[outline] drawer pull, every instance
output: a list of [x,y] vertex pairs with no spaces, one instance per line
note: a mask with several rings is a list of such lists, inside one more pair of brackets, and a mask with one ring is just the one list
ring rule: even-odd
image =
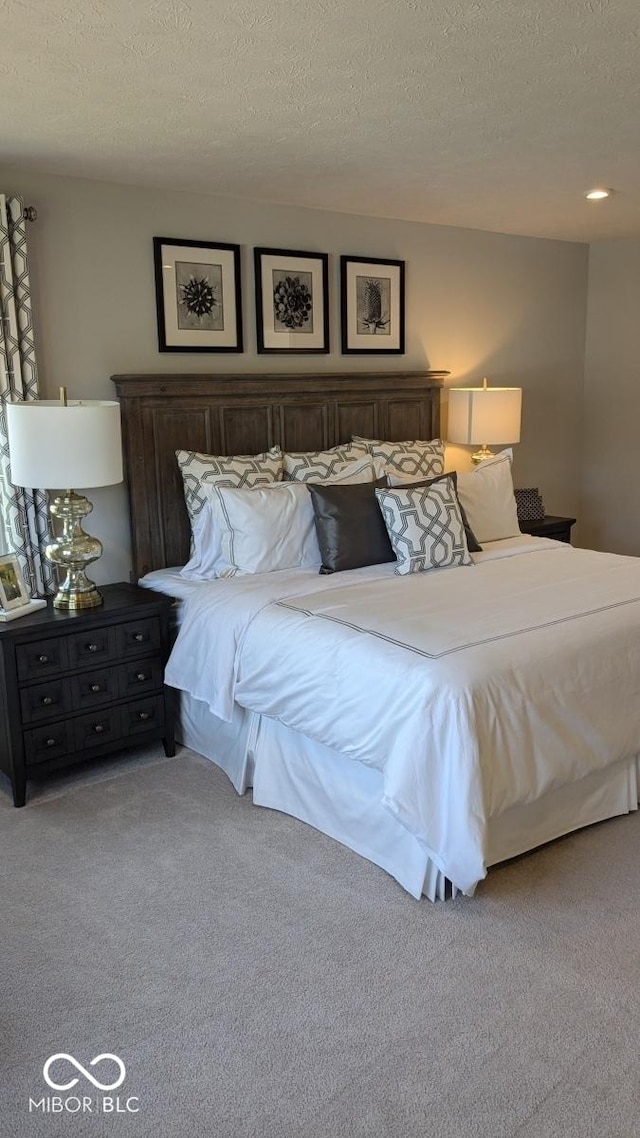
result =
[[45,654],[41,654],[38,658],[38,662],[42,664],[48,663],[49,659],[48,655]]
[[133,639],[137,642],[142,642],[144,638],[144,637],[143,633],[138,632],[133,635]]
[[90,652],[94,652],[98,651],[99,647],[99,645],[95,643],[91,643],[87,645],[87,650]]
[[91,692],[97,693],[101,691],[102,690],[99,684],[92,684],[90,688]]
[[150,716],[148,712],[142,711],[143,712],[139,712],[137,717],[140,721],[144,721],[149,720]]
[[51,747],[56,745],[57,741],[55,738],[51,737],[46,740],[46,745],[47,747]]
[[41,702],[44,706],[48,706],[52,704],[53,700],[51,696],[46,696],[42,698]]
[[146,674],[142,672],[141,672],[136,675],[136,680],[140,682],[144,682],[147,678]]
[[103,732],[104,730],[104,725],[99,723],[93,726],[93,731],[98,734]]

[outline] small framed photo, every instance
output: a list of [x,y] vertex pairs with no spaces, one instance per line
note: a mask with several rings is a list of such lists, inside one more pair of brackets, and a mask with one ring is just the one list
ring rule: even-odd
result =
[[385,354],[390,353],[401,354],[405,353],[405,261],[383,259],[373,260],[369,258],[353,256],[341,256],[341,337],[343,354]]
[[7,612],[31,603],[31,599],[28,594],[21,571],[18,559],[15,555],[0,556],[0,607]]
[[159,352],[243,352],[242,327],[240,245],[153,237],[154,251]]
[[254,248],[256,294],[257,349],[259,353],[329,353],[328,254],[265,248]]

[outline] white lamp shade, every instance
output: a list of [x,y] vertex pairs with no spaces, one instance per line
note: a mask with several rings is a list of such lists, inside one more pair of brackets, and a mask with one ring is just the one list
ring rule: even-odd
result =
[[522,388],[486,387],[482,388],[453,388],[449,390],[448,425],[447,438],[451,443],[479,445],[520,442]]
[[80,489],[110,485],[121,482],[123,477],[120,414],[120,404],[112,401],[70,401],[66,406],[58,401],[37,401],[6,404],[12,484],[31,488]]

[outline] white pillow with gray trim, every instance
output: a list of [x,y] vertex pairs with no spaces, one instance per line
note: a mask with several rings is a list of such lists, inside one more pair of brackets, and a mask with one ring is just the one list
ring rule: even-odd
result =
[[303,483],[283,482],[271,487],[257,487],[249,491],[220,487],[215,488],[211,508],[220,537],[222,555],[217,575],[224,578],[238,575],[267,573],[295,567],[320,567],[321,557],[315,530],[313,507],[307,488]]
[[472,565],[473,561],[469,553],[460,509],[452,480],[447,478],[428,487],[375,489],[376,495],[396,558],[396,574],[405,575],[439,568]]
[[460,502],[465,511],[468,523],[479,543],[483,545],[487,542],[504,539],[520,535],[520,531],[511,470],[511,450],[499,454],[494,458],[480,463],[472,472],[458,472],[457,489]]

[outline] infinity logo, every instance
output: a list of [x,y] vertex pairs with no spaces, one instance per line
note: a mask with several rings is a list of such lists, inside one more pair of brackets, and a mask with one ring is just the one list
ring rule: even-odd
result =
[[117,1055],[109,1053],[100,1054],[90,1061],[90,1066],[92,1067],[104,1060],[110,1060],[116,1063],[120,1072],[119,1076],[115,1082],[104,1084],[99,1081],[71,1055],[66,1053],[58,1053],[48,1058],[43,1068],[43,1076],[49,1086],[56,1090],[68,1090],[75,1086],[79,1080],[75,1077],[65,1084],[56,1083],[49,1075],[50,1068],[57,1060],[66,1060],[96,1088],[104,1091],[116,1089],[123,1083],[126,1075],[125,1065]]

